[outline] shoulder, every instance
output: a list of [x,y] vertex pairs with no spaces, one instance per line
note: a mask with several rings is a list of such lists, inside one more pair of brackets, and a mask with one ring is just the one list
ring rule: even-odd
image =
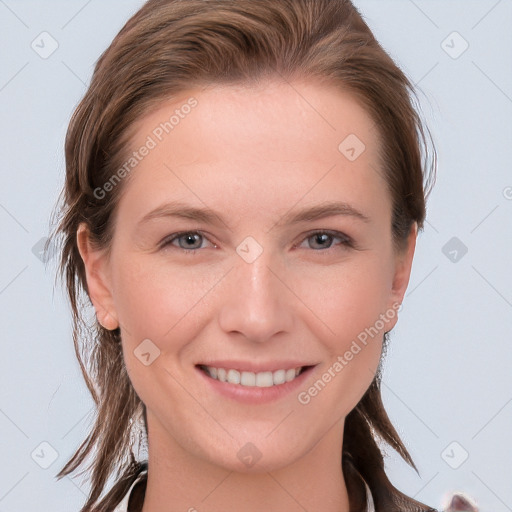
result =
[[[455,492],[450,495],[448,502],[448,506],[445,510],[445,512],[457,512],[461,511],[468,512],[479,512],[478,506],[474,500],[466,494],[461,492]],[[133,491],[137,485],[147,478],[147,470],[143,470],[132,484],[120,503],[112,512],[138,512],[137,508],[133,511],[128,508]],[[367,512],[375,512],[374,503],[369,489],[367,486]]]

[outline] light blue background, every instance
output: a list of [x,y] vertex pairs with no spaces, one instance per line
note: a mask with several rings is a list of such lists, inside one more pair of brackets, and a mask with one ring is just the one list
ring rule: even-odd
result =
[[[411,281],[385,367],[384,399],[389,413],[419,467],[420,478],[389,449],[388,468],[393,482],[404,492],[439,508],[445,492],[462,489],[478,498],[483,512],[512,511],[512,272],[511,267],[512,243],[512,0],[360,0],[356,2],[378,39],[420,88],[423,113],[434,136],[439,156],[438,181],[429,201],[427,229],[420,236]],[[54,288],[53,259],[48,271],[31,249],[48,234],[50,214],[64,180],[63,140],[70,115],[85,91],[94,63],[141,1],[55,0],[45,2],[0,0],[0,174],[0,221],[2,240],[0,275],[0,305],[2,342],[0,404],[1,457],[0,512],[68,512],[80,509],[88,486],[82,478],[56,480],[54,476],[84,438],[92,418],[92,403],[79,372],[72,347],[69,309],[59,288]],[[30,46],[42,31],[48,31],[60,46],[51,56],[44,60]],[[42,469],[30,455],[44,441],[56,449],[58,459],[47,469]],[[455,264],[441,250],[454,235],[469,249]],[[462,49],[463,40],[454,35],[441,44],[455,30],[470,46],[458,59],[448,55]],[[466,451],[470,457],[455,470],[444,459],[457,466]],[[444,451],[454,441],[459,445]]]

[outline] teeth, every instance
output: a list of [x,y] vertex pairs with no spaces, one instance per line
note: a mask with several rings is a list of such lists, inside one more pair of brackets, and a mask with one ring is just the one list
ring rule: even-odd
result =
[[274,384],[273,381],[273,376],[272,372],[260,372],[256,374],[256,386],[259,387],[270,387]]
[[232,369],[229,369],[227,373],[227,382],[228,382],[232,384],[240,384],[240,372],[236,370]]
[[232,384],[236,384],[249,387],[270,387],[274,385],[279,385],[294,380],[300,374],[302,367],[287,369],[282,369],[272,372],[270,371],[254,373],[255,372],[240,371],[233,369],[218,368],[207,366],[202,366],[202,369],[211,377],[222,382],[227,382]]
[[279,384],[283,384],[285,381],[286,370],[279,370],[273,373],[273,383],[277,385]]
[[[245,386],[256,386],[256,374],[251,372],[247,372],[245,371],[241,373],[240,385],[241,384]],[[210,370],[214,370],[214,368],[210,368]]]
[[298,374],[296,370],[294,369],[288,369],[286,372],[285,379],[286,377],[286,382],[289,382],[293,380]]

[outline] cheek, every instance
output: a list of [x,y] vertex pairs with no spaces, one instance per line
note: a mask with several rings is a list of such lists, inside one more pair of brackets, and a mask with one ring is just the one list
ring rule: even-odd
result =
[[121,324],[130,343],[135,343],[142,338],[160,340],[172,335],[173,331],[180,333],[180,338],[186,338],[184,330],[194,329],[198,322],[197,315],[204,310],[209,294],[222,279],[224,273],[222,268],[207,269],[203,266],[180,268],[166,264],[165,261],[155,261],[148,263],[149,259],[135,258],[119,263],[113,277],[115,293],[115,307]]
[[[390,275],[381,259],[370,259],[363,265],[348,265],[336,273],[329,272],[329,279],[317,277],[316,283],[323,283],[322,289],[316,288],[317,293],[311,293],[312,282],[304,283],[303,291],[310,289],[308,299],[322,320],[324,333],[321,339],[322,343],[328,354],[315,376],[299,393],[297,398],[305,414],[312,418],[328,415],[332,423],[349,413],[358,403],[372,382],[381,357],[383,336],[388,326],[382,319],[386,312],[386,306],[390,288]],[[389,319],[396,317],[396,309],[389,314]]]
[[377,329],[383,333],[386,329],[379,320],[381,314],[385,313],[392,287],[392,280],[390,267],[385,257],[380,257],[375,254],[368,254],[336,267],[324,267],[313,275],[305,272],[297,283],[297,295],[305,298],[304,302],[321,322],[317,322],[323,325],[331,352],[345,351],[348,344],[362,333],[376,325]]
[[211,316],[210,297],[225,273],[222,268],[206,268],[200,265],[181,268],[170,265],[162,259],[136,256],[119,262],[113,275],[115,294],[115,306],[121,325],[124,360],[133,386],[138,395],[150,410],[159,410],[162,400],[172,401],[175,410],[188,411],[190,406],[179,382],[183,382],[184,362],[191,343]]

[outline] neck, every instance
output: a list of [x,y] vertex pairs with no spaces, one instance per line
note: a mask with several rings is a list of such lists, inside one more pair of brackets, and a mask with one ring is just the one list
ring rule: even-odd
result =
[[343,424],[334,426],[308,453],[284,466],[265,469],[263,465],[259,465],[258,471],[239,472],[214,464],[202,458],[195,457],[161,435],[150,435],[162,433],[149,425],[148,479],[142,512],[212,512],[221,510],[225,512],[238,512],[242,509],[246,512],[271,512],[317,510],[324,512],[349,512],[349,501],[341,464],[341,454],[343,431]]

